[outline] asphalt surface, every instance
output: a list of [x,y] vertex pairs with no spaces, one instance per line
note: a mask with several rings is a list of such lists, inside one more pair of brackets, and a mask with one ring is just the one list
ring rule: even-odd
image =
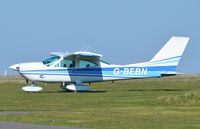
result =
[[[1,122],[0,120],[0,129],[83,129],[83,128],[67,127],[51,126],[42,125],[26,124],[22,123],[8,122]],[[35,112],[0,112],[0,115],[11,115],[26,114],[31,114]]]
[[65,127],[51,126],[40,125],[28,124],[18,123],[10,122],[0,122],[0,129],[84,129],[82,128],[69,127]]

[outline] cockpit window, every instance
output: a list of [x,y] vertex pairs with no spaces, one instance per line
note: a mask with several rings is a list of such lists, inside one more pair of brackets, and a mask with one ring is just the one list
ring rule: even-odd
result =
[[47,59],[46,58],[43,62],[44,65],[50,66],[56,62],[56,61],[60,59],[60,57],[56,56],[52,56],[54,57],[51,57]]

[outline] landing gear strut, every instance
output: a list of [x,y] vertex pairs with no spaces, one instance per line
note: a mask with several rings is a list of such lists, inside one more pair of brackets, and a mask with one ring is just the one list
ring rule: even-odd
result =
[[61,85],[61,89],[64,89],[66,91],[72,91],[76,92],[81,91],[89,91],[91,88],[88,86],[81,83],[77,84],[66,84],[64,81]]

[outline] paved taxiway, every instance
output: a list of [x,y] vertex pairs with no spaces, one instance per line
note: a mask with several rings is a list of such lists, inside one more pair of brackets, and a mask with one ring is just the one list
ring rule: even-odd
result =
[[[8,122],[1,122],[0,120],[0,129],[83,129],[83,128],[67,127],[51,126],[42,125],[26,124],[22,123]],[[34,112],[0,112],[0,115],[11,115],[26,114],[31,114]]]
[[82,128],[69,127],[65,127],[51,126],[40,125],[28,124],[18,123],[10,122],[0,122],[0,129],[84,129]]

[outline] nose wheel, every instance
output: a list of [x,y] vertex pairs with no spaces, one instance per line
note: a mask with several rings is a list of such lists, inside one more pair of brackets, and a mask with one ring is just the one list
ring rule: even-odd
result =
[[38,86],[34,83],[31,84],[33,85],[29,85],[22,87],[22,90],[28,92],[38,92],[43,90],[43,88]]

